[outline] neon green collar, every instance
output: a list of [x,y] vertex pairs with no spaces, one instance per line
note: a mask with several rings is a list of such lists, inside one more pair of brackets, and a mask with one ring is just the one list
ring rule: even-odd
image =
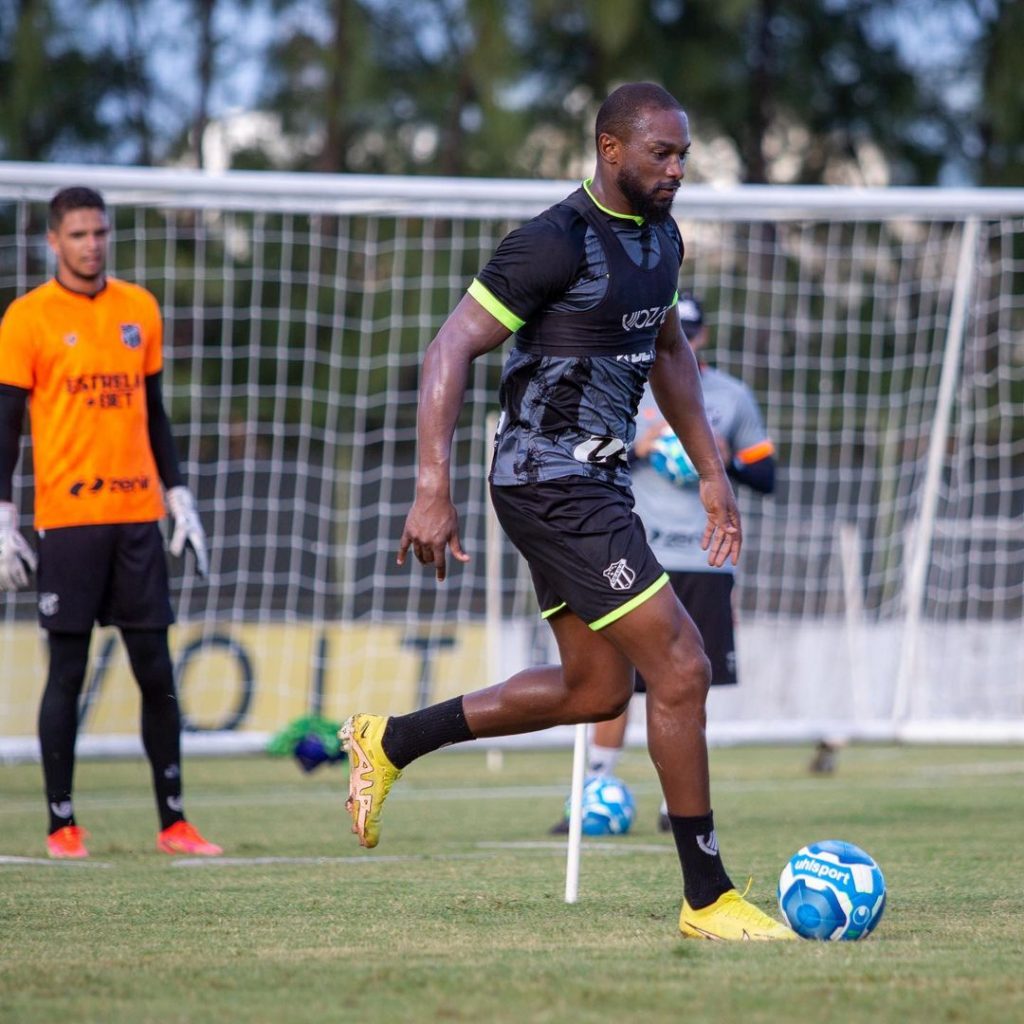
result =
[[593,180],[593,177],[583,180],[582,186],[588,196],[600,210],[608,215],[624,219],[628,219],[634,221],[638,226],[642,226],[645,220],[643,216],[625,214],[614,211],[604,206],[596,199],[591,190],[590,186]]

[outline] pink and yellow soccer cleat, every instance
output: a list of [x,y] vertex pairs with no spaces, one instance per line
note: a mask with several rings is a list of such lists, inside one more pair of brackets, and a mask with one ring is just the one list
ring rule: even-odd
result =
[[338,733],[349,756],[349,791],[346,808],[352,818],[352,832],[357,835],[362,846],[372,848],[378,844],[380,833],[380,817],[382,805],[393,784],[403,774],[390,761],[384,752],[381,741],[388,717],[361,713],[350,716]]
[[90,856],[83,840],[88,836],[88,832],[82,827],[75,825],[70,825],[61,828],[47,836],[46,842],[48,855],[55,859],[82,859]]
[[179,854],[201,856],[219,856],[223,851],[221,847],[205,839],[191,823],[181,820],[161,831],[157,838],[157,848],[162,852],[170,854]]

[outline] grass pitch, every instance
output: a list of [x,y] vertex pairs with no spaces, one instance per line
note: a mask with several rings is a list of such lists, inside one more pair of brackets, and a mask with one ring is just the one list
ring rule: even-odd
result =
[[786,859],[802,844],[830,837],[864,846],[884,869],[889,895],[885,917],[870,939],[854,943],[718,944],[681,939],[676,931],[682,882],[671,839],[655,831],[658,792],[646,754],[627,750],[619,771],[636,792],[639,817],[630,835],[585,843],[578,904],[564,904],[564,844],[546,834],[563,805],[570,768],[569,752],[506,752],[497,771],[478,748],[439,753],[412,765],[389,799],[380,847],[361,852],[342,812],[345,769],[329,765],[306,777],[290,759],[192,759],[186,763],[186,797],[191,820],[228,851],[220,862],[173,859],[155,852],[156,819],[144,763],[84,761],[78,770],[76,810],[91,834],[89,862],[48,862],[43,851],[44,811],[38,765],[0,766],[0,1020],[3,1024],[197,1022],[321,1024],[325,1021],[406,1022],[729,1022],[1024,1021],[1024,748],[852,747],[842,752],[834,776],[809,775],[810,748],[752,747],[712,751],[714,806],[726,865],[740,887],[753,875],[750,898],[775,916],[774,884]]

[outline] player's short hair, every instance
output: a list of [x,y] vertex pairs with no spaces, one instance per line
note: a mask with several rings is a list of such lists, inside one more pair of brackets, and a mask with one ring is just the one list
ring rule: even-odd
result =
[[599,108],[595,124],[595,143],[599,140],[601,134],[606,133],[625,140],[638,128],[643,113],[648,110],[662,110],[683,111],[681,104],[666,90],[658,84],[649,82],[639,82],[622,85],[611,93]]
[[60,190],[52,198],[49,205],[49,213],[48,222],[50,230],[55,231],[59,228],[66,214],[77,209],[96,209],[102,212],[106,212],[106,207],[103,197],[96,191],[90,188],[82,186],[72,186]]

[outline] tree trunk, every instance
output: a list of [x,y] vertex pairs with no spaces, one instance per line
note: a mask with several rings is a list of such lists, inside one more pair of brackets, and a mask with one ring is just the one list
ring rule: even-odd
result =
[[771,22],[776,12],[776,0],[761,0],[756,13],[756,23],[753,30],[752,61],[750,72],[750,98],[747,130],[743,156],[746,168],[745,182],[755,184],[767,184],[767,163],[765,155],[765,137],[769,128],[773,111],[774,83],[774,51]]
[[216,0],[195,0],[198,26],[197,73],[198,95],[193,126],[193,142],[195,166],[200,169],[204,168],[203,149],[203,140],[209,120],[209,104],[214,72],[217,42],[213,30],[213,20]]
[[334,0],[331,5],[334,15],[332,46],[329,54],[328,79],[325,97],[325,140],[320,154],[316,161],[316,170],[329,173],[337,173],[346,170],[349,131],[347,113],[346,76],[350,58],[349,31],[351,12],[351,0]]

